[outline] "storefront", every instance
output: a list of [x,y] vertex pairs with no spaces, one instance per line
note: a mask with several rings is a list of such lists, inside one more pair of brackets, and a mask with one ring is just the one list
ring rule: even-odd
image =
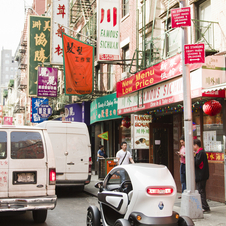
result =
[[[183,91],[182,76],[179,75],[152,86],[147,87],[141,90],[136,90],[126,95],[122,95],[118,99],[118,115],[128,116],[132,114],[145,114],[152,115],[152,123],[149,124],[149,153],[148,157],[150,163],[164,164],[169,168],[175,179],[179,193],[181,191],[181,187],[179,171],[179,160],[175,152],[180,149],[179,140],[180,136],[184,133],[183,106]],[[225,70],[221,70],[225,67],[225,56],[218,57],[207,57],[205,65],[197,68],[190,73],[191,79],[191,89],[193,125],[193,136],[201,140],[208,156],[210,169],[210,178],[207,184],[207,198],[217,201],[225,202],[224,170],[225,139],[225,134],[223,113],[225,106],[224,100],[225,96],[225,90],[220,90],[209,92],[203,92],[204,89],[210,88],[215,84],[220,84],[225,82]],[[202,109],[203,105],[210,99],[214,99],[220,102],[222,106],[221,112],[213,117],[205,114]],[[145,84],[146,79],[151,79],[147,75],[144,79],[143,84]],[[133,154],[137,151],[133,149]]]

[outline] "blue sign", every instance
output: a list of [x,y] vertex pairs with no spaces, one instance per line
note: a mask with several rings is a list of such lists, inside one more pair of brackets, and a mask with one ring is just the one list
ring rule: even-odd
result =
[[38,115],[38,111],[39,105],[40,107],[43,103],[44,104],[48,105],[49,101],[48,99],[38,98],[32,98],[32,113],[31,122],[36,123],[40,123],[46,120],[46,118],[41,118],[39,114]]
[[49,105],[45,104],[43,104],[39,106],[38,109],[38,115],[42,118],[47,118],[52,115],[52,109]]
[[65,121],[70,121],[74,122],[72,121],[82,122],[82,105],[77,103],[73,103],[75,104],[66,105],[65,108]]

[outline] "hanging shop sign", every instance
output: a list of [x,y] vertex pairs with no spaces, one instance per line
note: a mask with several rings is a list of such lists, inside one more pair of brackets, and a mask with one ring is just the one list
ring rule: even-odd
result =
[[[148,109],[155,108],[160,106],[167,105],[178,102],[183,101],[183,84],[182,77],[178,78],[175,78],[169,81],[144,89],[143,92],[139,92],[133,93],[124,97],[118,98],[118,115],[135,112]],[[203,74],[202,67],[190,73],[191,79],[191,97],[193,98],[205,96],[212,97],[220,97],[225,98],[225,92],[218,91],[210,94],[206,93],[202,93],[202,88],[205,87],[205,82],[206,78],[204,72]],[[139,100],[139,105],[138,103]]]
[[210,152],[206,152],[207,157],[208,161],[217,161],[224,162],[224,153],[220,152],[222,153]]
[[13,117],[6,116],[5,115],[3,124],[6,125],[12,125],[13,123]]
[[38,66],[45,63],[50,61],[50,26],[51,26],[50,22],[51,22],[49,17],[36,16],[30,15],[29,18],[29,31],[28,52],[28,84],[29,82],[28,95],[31,96],[37,96],[37,74]]
[[31,112],[31,122],[36,123],[40,123],[46,120],[48,118],[42,118],[38,113],[38,108],[42,105],[48,105],[49,102],[48,99],[36,98],[31,98],[31,107],[32,105]]
[[15,116],[16,120],[15,121],[15,125],[22,126],[24,125],[24,114],[22,113],[16,113]]
[[[156,84],[176,77],[182,74],[182,63],[181,54],[177,55],[151,67],[141,71],[130,77],[122,81],[118,82],[117,83],[116,87],[117,93],[117,97],[121,97],[142,89],[143,89]],[[194,65],[190,65],[190,71],[192,71],[195,69],[199,68],[203,65],[201,64],[192,64]]]
[[38,109],[38,115],[42,118],[47,118],[52,115],[52,108],[47,104],[43,104],[39,106]]
[[109,1],[103,0],[98,0],[97,3],[98,7],[97,20],[97,53],[98,61],[100,61],[119,60],[120,54],[120,1],[118,0],[113,0]]
[[107,95],[96,99],[91,103],[90,108],[90,122],[91,124],[99,121],[109,120],[114,119],[121,118],[121,116],[118,116],[117,112],[118,106],[118,100],[116,97],[116,93],[112,93],[114,94]]
[[70,121],[74,122],[74,121],[78,122],[82,122],[82,104],[74,103],[75,104],[66,105],[65,108],[65,121]]
[[185,64],[192,64],[201,63],[205,63],[205,45],[202,43],[198,43],[200,44],[192,44],[184,45],[184,50]]
[[102,133],[97,136],[100,138],[106,140],[108,140],[108,131],[103,133]]
[[149,147],[149,123],[153,122],[152,121],[152,116],[150,115],[136,115],[132,114],[131,117],[132,125],[131,130],[131,136],[133,137],[132,144],[132,149],[148,149]]
[[57,68],[43,67],[38,67],[38,78],[37,95],[41,97],[57,97],[57,86],[58,70]]
[[191,16],[190,7],[186,7],[182,8],[177,8],[171,9],[171,20],[172,28],[182,27],[187,26],[191,26]]
[[69,20],[69,0],[62,0],[54,1],[52,0],[51,3],[52,8],[51,23],[51,47],[52,45],[50,59],[52,65],[63,65],[63,60],[62,41],[62,32],[68,34]]
[[84,43],[69,36],[63,33],[63,49],[64,67],[65,89],[65,95],[82,95],[91,94],[93,90],[93,86],[94,64],[94,47],[88,44]]

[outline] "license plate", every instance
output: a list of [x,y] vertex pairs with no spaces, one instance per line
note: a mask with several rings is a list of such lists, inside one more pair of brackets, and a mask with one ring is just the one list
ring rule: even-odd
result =
[[36,184],[36,172],[14,172],[13,175],[13,184]]

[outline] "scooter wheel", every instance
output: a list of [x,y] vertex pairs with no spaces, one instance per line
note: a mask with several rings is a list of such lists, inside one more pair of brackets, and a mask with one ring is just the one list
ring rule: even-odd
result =
[[87,210],[87,221],[86,219],[87,226],[100,226],[100,214],[99,209],[95,206],[89,206]]
[[115,222],[114,226],[131,226],[128,220],[124,219],[119,219]]

